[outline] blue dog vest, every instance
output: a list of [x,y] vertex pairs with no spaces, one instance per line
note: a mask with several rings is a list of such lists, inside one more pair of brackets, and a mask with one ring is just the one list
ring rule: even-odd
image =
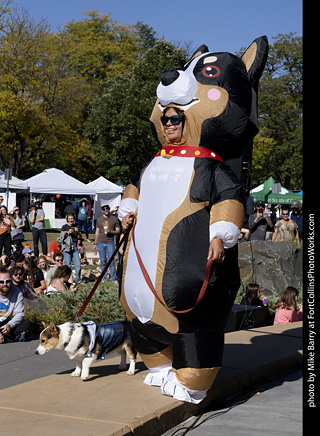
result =
[[118,322],[108,323],[97,325],[91,321],[82,324],[87,326],[88,331],[90,335],[90,346],[86,354],[86,357],[91,357],[92,351],[96,340],[100,343],[102,348],[100,353],[97,359],[105,359],[105,355],[113,349],[117,347],[123,339],[124,333],[124,329],[122,323]]

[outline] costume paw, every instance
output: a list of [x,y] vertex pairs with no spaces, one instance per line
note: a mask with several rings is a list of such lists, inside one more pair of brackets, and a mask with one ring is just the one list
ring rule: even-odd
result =
[[81,373],[81,369],[79,368],[78,370],[78,368],[74,370],[71,374],[72,377],[80,377]]
[[162,386],[163,383],[167,378],[169,370],[170,372],[172,367],[171,363],[166,365],[158,366],[159,367],[150,368],[150,371],[146,377],[144,381],[145,384],[152,386]]
[[161,390],[162,394],[166,395],[171,396],[175,399],[186,402],[197,404],[201,402],[205,398],[207,394],[207,390],[192,390],[183,385],[179,383],[174,372],[171,370],[169,373],[167,378],[161,386]]

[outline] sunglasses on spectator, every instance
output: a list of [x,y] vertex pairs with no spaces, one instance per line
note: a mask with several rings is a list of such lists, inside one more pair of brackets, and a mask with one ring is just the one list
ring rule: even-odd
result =
[[11,277],[10,279],[4,280],[0,280],[0,284],[6,284],[11,283]]
[[59,262],[63,262],[63,259],[57,259],[54,261]]
[[13,276],[21,276],[24,274],[20,273],[13,273]]
[[178,125],[180,122],[181,121],[179,116],[177,115],[175,115],[170,117],[166,116],[162,116],[161,119],[161,123],[162,123],[164,127],[168,122],[170,119],[171,124],[174,125]]
[[282,215],[290,215],[287,213],[282,213]]
[[105,206],[101,207],[102,210],[109,210],[109,208]]

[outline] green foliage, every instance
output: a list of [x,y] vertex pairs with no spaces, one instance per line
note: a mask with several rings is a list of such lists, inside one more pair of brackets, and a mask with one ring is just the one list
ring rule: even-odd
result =
[[[274,38],[275,42],[270,47],[267,64],[259,86],[259,115],[260,137],[255,139],[253,153],[253,186],[257,186],[261,182],[272,176],[284,186],[289,189],[302,189],[302,167],[303,163],[302,148],[302,112],[303,106],[302,75],[303,71],[302,56],[302,38],[290,35],[279,35]],[[266,146],[262,155],[263,142]]]
[[142,22],[129,26],[121,25],[111,19],[109,15],[101,15],[96,11],[86,12],[84,20],[68,22],[59,33],[53,33],[45,19],[37,24],[26,10],[19,11],[11,1],[0,1],[0,139],[1,145],[0,168],[13,168],[13,174],[21,178],[29,177],[47,168],[57,167],[87,183],[93,174],[97,174],[94,155],[82,131],[89,104],[100,94],[102,86],[108,79],[132,69],[145,50],[155,43],[154,31]]
[[[42,329],[42,321],[48,323],[52,320],[57,324],[61,324],[68,321],[74,322],[77,314],[92,288],[94,284],[80,284],[78,293],[58,294],[49,296],[40,295],[40,299],[46,303],[47,310],[43,313],[32,311],[26,311],[26,316],[38,329]],[[93,321],[97,324],[125,320],[125,314],[120,304],[118,294],[118,287],[111,282],[107,282],[99,285],[82,316],[79,320],[79,322]]]

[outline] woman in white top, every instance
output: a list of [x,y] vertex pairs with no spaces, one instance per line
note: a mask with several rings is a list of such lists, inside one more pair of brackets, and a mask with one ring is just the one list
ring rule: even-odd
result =
[[62,266],[57,267],[55,272],[54,277],[48,287],[45,295],[49,295],[56,292],[59,293],[74,292],[77,290],[77,286],[72,288],[72,289],[69,288],[70,284],[68,282],[71,276],[72,272],[71,268],[66,265],[62,265]]

